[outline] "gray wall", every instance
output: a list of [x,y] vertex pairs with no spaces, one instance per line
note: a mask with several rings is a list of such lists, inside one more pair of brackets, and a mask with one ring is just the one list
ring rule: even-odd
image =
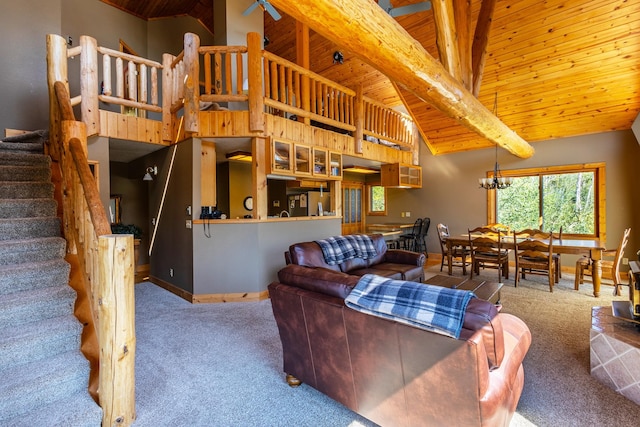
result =
[[3,137],[5,128],[32,130],[48,128],[48,115],[49,105],[46,78],[46,34],[60,32],[61,24],[61,0],[32,0],[10,1],[4,0],[0,16],[0,36],[4,42],[0,44],[0,76],[0,91],[2,98],[0,105],[0,131]]
[[[478,188],[477,180],[493,168],[495,149],[488,149],[437,156],[431,155],[423,144],[421,148],[420,160],[423,171],[423,188],[414,190],[388,189],[389,212],[384,222],[412,222],[415,218],[427,216],[431,218],[431,226],[428,239],[428,250],[433,253],[439,253],[439,248],[435,226],[439,222],[448,224],[452,233],[460,233],[487,222],[487,192]],[[597,162],[606,162],[606,185],[607,247],[616,248],[625,227],[633,227],[626,256],[633,259],[640,246],[640,202],[634,189],[637,180],[636,175],[640,160],[640,148],[631,131],[620,131],[532,143],[536,153],[530,159],[520,159],[501,149],[497,152],[501,170]],[[401,218],[400,211],[411,211],[411,218]],[[383,222],[379,217],[368,217],[368,222]]]

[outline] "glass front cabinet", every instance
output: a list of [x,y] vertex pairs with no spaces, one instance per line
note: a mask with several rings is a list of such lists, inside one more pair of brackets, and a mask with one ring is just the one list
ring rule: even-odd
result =
[[339,152],[331,151],[325,148],[313,147],[308,145],[286,140],[276,139],[271,139],[269,156],[270,158],[270,174],[299,176],[301,177],[310,176],[327,179],[342,179],[342,154]]

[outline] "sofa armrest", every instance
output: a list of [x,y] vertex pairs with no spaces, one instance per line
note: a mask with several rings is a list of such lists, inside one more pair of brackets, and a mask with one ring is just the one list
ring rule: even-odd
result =
[[344,299],[349,294],[360,278],[352,275],[320,267],[307,267],[294,264],[290,264],[281,269],[278,273],[278,278],[281,283],[316,292]]
[[394,263],[401,264],[406,264],[419,266],[423,266],[426,260],[426,256],[422,253],[418,253],[404,250],[392,249],[386,251],[385,254],[384,262]]
[[504,333],[501,319],[498,315],[498,311],[495,305],[487,301],[476,298],[470,300],[467,306],[463,323],[463,328],[461,332],[460,339],[464,339],[474,341],[478,344],[483,346],[486,354],[489,370],[497,369],[502,362],[505,354]]

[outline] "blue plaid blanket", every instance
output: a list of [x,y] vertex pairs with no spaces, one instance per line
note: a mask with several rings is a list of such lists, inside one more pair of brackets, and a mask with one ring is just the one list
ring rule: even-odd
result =
[[330,265],[335,265],[354,258],[358,258],[367,259],[375,257],[377,252],[373,241],[369,235],[353,234],[355,235],[336,236],[321,240],[315,240],[321,248],[326,262]]
[[462,328],[466,308],[470,299],[476,296],[470,291],[450,289],[438,286],[398,280],[394,280],[371,274],[367,274],[362,277],[345,300],[347,306],[358,311],[377,316],[390,319],[452,337],[458,339]]

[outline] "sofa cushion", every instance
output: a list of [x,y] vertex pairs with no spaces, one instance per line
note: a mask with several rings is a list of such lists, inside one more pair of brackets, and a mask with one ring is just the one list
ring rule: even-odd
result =
[[357,284],[359,277],[321,267],[313,268],[292,264],[286,266],[278,272],[278,278],[281,283],[297,287],[311,291],[317,292],[344,299],[351,291],[353,287]]
[[394,263],[384,262],[374,266],[375,270],[376,269],[395,271],[401,273],[401,279],[404,280],[416,282],[422,282],[424,275],[424,270],[422,266],[417,266],[409,264],[402,264]]
[[376,265],[382,262],[385,258],[387,250],[387,246],[384,237],[380,234],[373,234],[369,235],[373,241],[377,252],[377,255],[373,257],[368,259],[368,266]]
[[322,267],[336,271],[340,271],[340,265],[330,265],[325,262],[323,253],[319,245],[315,242],[304,242],[302,243],[298,243],[290,246],[289,251],[292,264],[310,267]]
[[396,280],[402,280],[402,273],[398,271],[382,269],[373,267],[374,268],[363,268],[349,271],[348,274],[353,275],[358,278],[367,274],[372,274],[383,277]]
[[349,273],[354,270],[365,268],[369,266],[368,260],[365,260],[361,258],[352,258],[354,259],[347,260],[339,264],[342,272]]

